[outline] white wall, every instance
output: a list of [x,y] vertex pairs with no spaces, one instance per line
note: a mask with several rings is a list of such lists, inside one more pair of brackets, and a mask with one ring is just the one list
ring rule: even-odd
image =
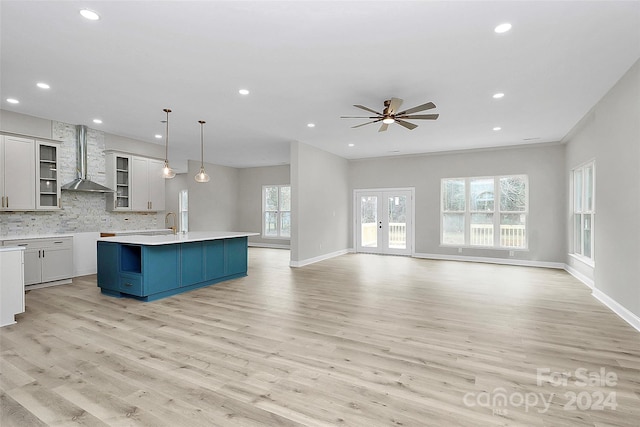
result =
[[[290,184],[290,169],[289,165],[282,165],[280,166],[245,168],[239,170],[238,211],[238,217],[239,221],[238,230],[262,233],[262,187],[265,185],[285,185]],[[290,240],[263,238],[260,236],[251,236],[248,242],[258,245],[273,245],[290,247]]]
[[[350,192],[356,189],[379,188],[415,187],[415,251],[418,256],[436,255],[505,258],[549,263],[563,263],[565,258],[565,225],[563,221],[565,193],[563,168],[564,162],[564,147],[559,144],[541,144],[520,147],[447,153],[427,155],[356,160],[350,162]],[[527,251],[515,251],[511,258],[508,250],[464,248],[461,255],[456,248],[440,246],[440,187],[442,178],[506,175],[510,174],[527,174],[529,178],[529,246]],[[351,237],[354,230],[350,229]]]
[[[594,238],[595,268],[591,269],[567,254],[566,263],[594,280],[595,288],[640,318],[640,59],[566,137],[566,155],[565,176],[568,177],[572,169],[589,160],[595,159],[596,171]],[[573,238],[568,199],[565,204],[565,218],[567,225],[567,243],[570,247]]]
[[340,253],[346,252],[350,248],[349,231],[351,198],[348,184],[349,164],[346,159],[299,142],[292,142],[291,147],[292,224],[291,251],[291,266],[298,266]]
[[239,169],[235,168],[205,163],[205,169],[210,177],[209,183],[197,183],[194,179],[195,175],[199,172],[201,163],[197,161],[189,161],[186,180],[188,188],[189,206],[189,231],[219,231],[238,230],[239,225],[238,212]]

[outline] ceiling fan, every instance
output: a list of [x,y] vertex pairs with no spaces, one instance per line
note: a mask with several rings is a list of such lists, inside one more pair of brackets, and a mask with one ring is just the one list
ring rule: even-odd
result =
[[385,100],[383,112],[380,113],[370,108],[360,105],[353,105],[356,107],[375,114],[377,116],[341,116],[341,118],[362,118],[375,119],[372,121],[351,127],[355,128],[382,121],[382,124],[378,132],[387,131],[389,124],[396,123],[410,130],[414,129],[418,126],[405,120],[405,119],[436,120],[440,114],[409,115],[417,112],[437,108],[433,102],[429,102],[403,111],[398,111],[404,100],[397,98],[392,98],[389,100]]

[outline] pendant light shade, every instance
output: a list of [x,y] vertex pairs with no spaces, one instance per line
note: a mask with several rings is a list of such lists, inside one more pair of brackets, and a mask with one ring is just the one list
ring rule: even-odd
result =
[[200,172],[194,177],[196,182],[203,183],[209,182],[210,178],[208,174],[206,172],[204,168],[204,162],[203,157],[204,159],[203,150],[204,145],[203,140],[203,126],[206,122],[201,120],[197,122],[200,123],[201,131],[201,163]]
[[165,143],[165,156],[164,165],[162,173],[163,178],[167,179],[174,178],[176,174],[174,170],[170,167],[168,159],[168,145],[169,123],[169,113],[172,111],[169,109],[162,109],[166,114],[166,120]]

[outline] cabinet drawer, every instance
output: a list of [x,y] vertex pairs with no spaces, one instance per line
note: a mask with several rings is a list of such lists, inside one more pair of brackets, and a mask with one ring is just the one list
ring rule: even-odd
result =
[[142,276],[138,275],[126,275],[122,274],[124,275],[120,275],[119,286],[119,290],[120,292],[138,296],[144,296],[142,280]]
[[64,237],[62,238],[42,239],[40,244],[43,249],[66,249],[72,247],[73,237]]

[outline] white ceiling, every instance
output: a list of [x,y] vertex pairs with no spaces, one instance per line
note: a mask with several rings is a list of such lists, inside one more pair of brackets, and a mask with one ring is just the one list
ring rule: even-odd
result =
[[[205,120],[205,162],[241,167],[289,163],[289,142],[301,141],[349,159],[559,141],[640,57],[640,1],[507,2],[345,1],[225,1],[1,1],[1,89],[3,109],[90,127],[152,143],[165,144],[153,136],[164,131],[162,108],[170,107],[170,161],[200,158],[200,120]],[[433,100],[441,117],[436,121],[414,121],[420,127],[411,131],[394,124],[381,134],[375,124],[355,129],[349,127],[368,120],[340,119],[340,115],[369,115],[352,106],[358,103],[380,111],[386,98],[401,97],[408,108]],[[99,12],[101,20],[90,22],[78,15],[82,7]],[[509,21],[514,28],[506,34],[495,34],[494,26]],[[48,91],[35,87],[40,80],[52,85]],[[252,94],[243,97],[237,93],[239,88],[248,88]],[[501,101],[491,98],[497,91],[506,93]],[[20,105],[6,103],[7,97],[20,99]],[[103,119],[103,125],[92,124],[93,118]]]

